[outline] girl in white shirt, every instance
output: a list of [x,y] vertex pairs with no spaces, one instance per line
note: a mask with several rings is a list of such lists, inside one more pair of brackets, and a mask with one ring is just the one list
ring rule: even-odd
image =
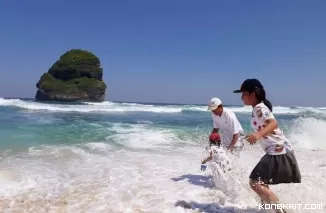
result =
[[[254,131],[246,137],[247,140],[251,145],[259,141],[266,154],[261,159],[253,170],[250,175],[250,186],[261,198],[265,203],[274,204],[278,204],[279,200],[273,192],[269,189],[268,185],[286,183],[301,183],[301,176],[291,143],[285,136],[278,126],[278,124],[272,112],[272,105],[266,98],[266,94],[262,84],[256,79],[248,79],[243,82],[240,90],[235,90],[234,93],[242,93],[241,99],[242,99],[245,105],[251,105],[253,108],[251,119],[251,126]],[[275,209],[276,212],[286,212],[283,210]]]

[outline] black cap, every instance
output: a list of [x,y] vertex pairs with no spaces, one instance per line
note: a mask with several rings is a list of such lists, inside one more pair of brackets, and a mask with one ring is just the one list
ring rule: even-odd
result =
[[240,90],[236,90],[232,92],[235,93],[240,93],[244,91],[251,92],[252,92],[256,89],[260,88],[261,90],[263,87],[263,86],[260,82],[259,80],[255,79],[246,79],[242,84]]

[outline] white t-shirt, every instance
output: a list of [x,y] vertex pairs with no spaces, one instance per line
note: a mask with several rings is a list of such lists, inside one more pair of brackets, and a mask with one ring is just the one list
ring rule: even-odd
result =
[[215,146],[211,146],[210,149],[210,153],[212,153],[213,159],[213,161],[219,165],[224,172],[227,171],[231,170],[233,165],[232,166],[232,161],[228,154],[227,155],[227,151],[222,147]]
[[[235,114],[231,110],[224,108],[222,113],[221,116],[216,115],[212,113],[213,124],[214,128],[218,128],[219,129],[219,133],[221,136],[221,141],[224,145],[228,146],[232,143],[233,135],[239,133],[240,135],[244,135],[243,129]],[[242,138],[239,137],[236,143],[235,142],[235,146],[243,146]]]
[[[271,133],[260,139],[260,142],[263,149],[267,154],[271,155],[275,155],[284,154],[293,149],[290,142],[279,128],[277,128]],[[253,108],[251,122],[251,126],[255,132],[257,132],[264,128],[266,124],[266,120],[271,119],[275,119],[273,114],[269,109],[264,103],[259,103]]]

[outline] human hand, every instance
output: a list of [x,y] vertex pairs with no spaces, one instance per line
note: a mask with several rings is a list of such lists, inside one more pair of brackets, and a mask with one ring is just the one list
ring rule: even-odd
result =
[[252,145],[258,141],[259,139],[260,141],[261,135],[257,132],[255,133],[253,133],[246,136],[245,139]]

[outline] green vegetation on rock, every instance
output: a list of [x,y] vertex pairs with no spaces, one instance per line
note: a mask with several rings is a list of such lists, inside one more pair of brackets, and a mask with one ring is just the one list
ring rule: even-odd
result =
[[38,90],[35,97],[37,100],[54,101],[104,101],[106,86],[102,79],[103,71],[100,65],[100,60],[92,53],[88,51],[77,49],[72,49],[63,54],[52,66],[48,71],[41,76],[36,86]]

